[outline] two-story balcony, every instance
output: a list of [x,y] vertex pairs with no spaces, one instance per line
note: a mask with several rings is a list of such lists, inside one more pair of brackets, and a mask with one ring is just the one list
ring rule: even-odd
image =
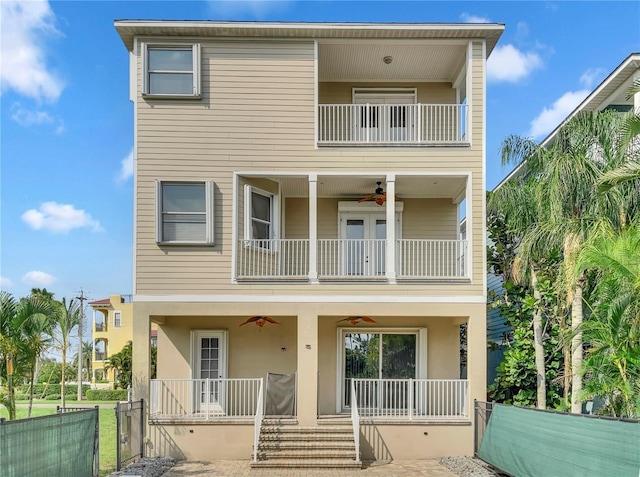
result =
[[404,175],[383,175],[384,182],[373,177],[352,175],[311,175],[305,176],[236,176],[238,190],[242,190],[242,206],[237,206],[237,232],[235,242],[234,277],[236,281],[307,281],[312,283],[326,281],[381,282],[411,281],[426,282],[468,281],[471,273],[469,241],[460,237],[459,220],[463,211],[459,208],[466,194],[468,176]]

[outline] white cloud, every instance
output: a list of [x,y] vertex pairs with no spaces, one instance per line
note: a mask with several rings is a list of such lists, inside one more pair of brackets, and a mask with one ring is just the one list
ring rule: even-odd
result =
[[30,271],[25,274],[22,278],[23,282],[29,285],[38,286],[49,286],[53,284],[57,279],[56,277],[45,272],[39,271]]
[[0,287],[3,288],[8,288],[13,286],[13,282],[9,279],[5,277],[0,276]]
[[599,83],[606,73],[606,70],[602,68],[597,68],[593,69],[589,69],[582,74],[580,78],[580,84],[585,88],[591,89],[598,83]]
[[534,138],[539,138],[548,134],[554,129],[579,105],[581,101],[585,99],[591,90],[583,89],[583,90],[567,92],[554,102],[552,106],[548,108],[544,108],[542,112],[531,122],[531,127],[529,135]]
[[514,83],[524,78],[543,65],[542,60],[538,54],[534,52],[522,52],[512,45],[508,44],[503,46],[499,46],[494,49],[489,58],[487,64],[487,80],[510,82]]
[[46,63],[46,54],[43,46],[47,37],[60,35],[55,26],[55,16],[47,0],[27,1],[1,0],[0,5],[0,42],[1,46],[0,53],[1,62],[0,77],[1,91],[12,90],[21,95],[38,100],[56,101],[64,88],[63,81],[54,73],[50,71]]
[[121,167],[116,178],[116,182],[123,183],[130,179],[133,175],[134,159],[133,152],[133,148],[128,155],[123,159],[121,161]]
[[291,2],[290,0],[209,0],[209,4],[212,10],[218,14],[230,16],[249,15],[258,18],[263,18],[268,13],[285,10]]
[[40,110],[31,110],[24,107],[19,103],[14,103],[11,108],[12,114],[11,118],[23,127],[28,127],[40,125],[55,125],[55,134],[61,134],[64,130],[64,121],[61,119],[52,117],[48,112]]
[[490,23],[490,22],[489,18],[480,16],[478,16],[466,13],[461,13],[460,18],[463,22],[468,23]]
[[55,202],[46,202],[41,205],[39,210],[31,209],[25,212],[22,216],[22,220],[33,229],[38,230],[42,229],[54,232],[67,232],[75,228],[91,227],[93,232],[102,231],[102,229],[99,222],[92,219],[91,215],[84,211],[76,209],[73,205],[65,204],[59,204]]

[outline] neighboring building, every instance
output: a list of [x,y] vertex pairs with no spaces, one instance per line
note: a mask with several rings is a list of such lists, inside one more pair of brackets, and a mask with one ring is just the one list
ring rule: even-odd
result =
[[[504,29],[503,24],[348,24],[122,20],[114,24],[130,54],[130,92],[134,107],[134,393],[149,402],[148,453],[195,459],[248,459],[254,444],[254,429],[263,435],[274,427],[262,426],[261,413],[289,417],[279,444],[260,439],[257,465],[357,465],[353,447],[359,441],[359,455],[367,459],[403,459],[473,454],[473,400],[486,398],[485,151],[486,62]],[[284,441],[286,435],[324,430],[331,424],[346,443],[319,455]],[[158,324],[158,379],[150,380],[150,324]],[[468,325],[467,379],[460,378],[460,325]],[[466,216],[466,240],[460,239],[460,216]]]
[[[640,53],[632,53],[587,96],[540,144],[544,147],[552,143],[561,127],[572,118],[581,112],[612,110],[622,113],[628,113],[632,111],[640,112],[640,92],[635,93],[629,98],[627,97],[634,83],[640,82]],[[510,329],[501,316],[497,309],[489,310],[487,319],[488,361],[487,381],[489,385],[493,382],[497,374],[497,368],[501,363],[505,349],[510,339]],[[487,284],[489,292],[493,292],[499,295],[502,293],[502,278],[488,272]],[[520,171],[522,164],[520,164],[497,185],[492,191],[497,190]]]
[[[106,299],[88,302],[93,309],[93,324],[92,329],[94,350],[92,364],[92,383],[106,381],[113,384],[116,380],[115,369],[105,369],[105,362],[109,356],[122,350],[126,343],[133,340],[133,307],[130,295],[121,295],[115,294]],[[157,326],[153,325],[151,332],[151,341],[153,346],[157,341]]]

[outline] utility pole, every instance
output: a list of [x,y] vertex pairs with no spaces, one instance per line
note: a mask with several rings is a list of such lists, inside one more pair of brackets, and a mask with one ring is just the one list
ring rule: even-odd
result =
[[82,288],[80,290],[80,296],[76,297],[81,303],[80,308],[81,314],[81,318],[78,331],[79,342],[78,351],[78,363],[77,396],[77,401],[82,401],[82,378],[83,356],[83,343],[82,336],[84,316],[84,301],[88,299],[84,295]]

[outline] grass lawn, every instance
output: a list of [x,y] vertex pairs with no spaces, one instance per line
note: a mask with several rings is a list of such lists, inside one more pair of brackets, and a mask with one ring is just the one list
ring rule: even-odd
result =
[[[107,404],[108,406],[99,410],[99,450],[100,476],[104,476],[116,470],[116,423],[114,407],[113,403],[106,402],[94,403],[83,401],[81,403],[75,402],[66,402],[74,406],[85,406],[90,407],[91,404]],[[54,401],[50,407],[34,407],[32,410],[32,417],[41,416],[56,413],[56,406],[60,401]],[[28,411],[27,407],[19,406],[16,411],[18,419],[26,418]],[[2,406],[0,406],[0,418],[8,418],[8,411]]]

